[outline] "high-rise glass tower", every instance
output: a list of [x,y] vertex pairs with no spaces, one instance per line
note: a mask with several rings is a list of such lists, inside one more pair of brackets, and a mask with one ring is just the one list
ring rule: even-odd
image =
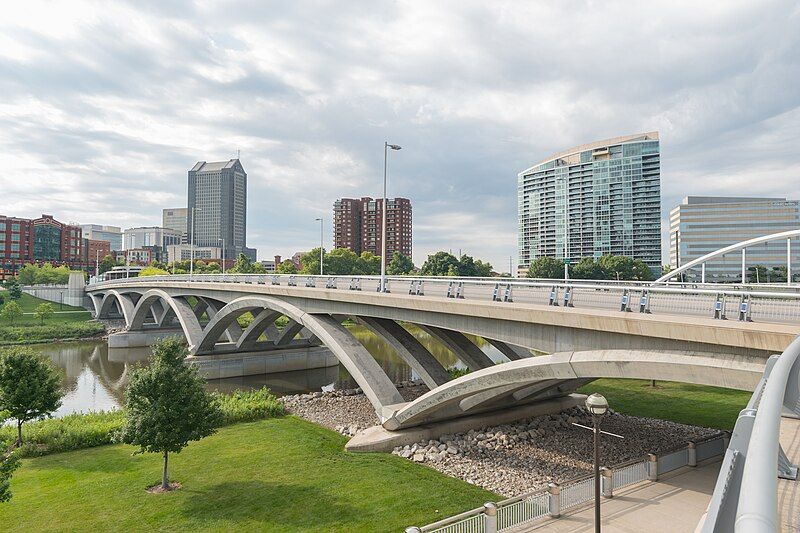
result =
[[[255,260],[255,250],[246,247],[247,176],[238,158],[227,161],[206,163],[202,161],[197,163],[188,173],[188,195],[187,228],[190,245],[193,239],[195,246],[206,247],[221,247],[224,239],[224,259],[234,259],[240,252]],[[192,235],[192,216],[196,218]]]
[[533,260],[545,256],[576,262],[585,257],[597,258],[603,255],[622,255],[642,260],[655,271],[660,271],[661,250],[660,150],[658,132],[649,132],[594,142],[563,151],[536,164],[518,175],[518,210],[519,222],[518,237],[519,269],[527,269]]

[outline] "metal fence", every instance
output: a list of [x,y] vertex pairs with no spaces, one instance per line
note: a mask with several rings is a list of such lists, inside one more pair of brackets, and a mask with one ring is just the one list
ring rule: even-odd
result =
[[[761,286],[665,285],[650,286],[644,283],[570,280],[566,282],[560,281],[484,278],[440,278],[407,276],[386,278],[389,293],[417,296],[544,305],[572,308],[603,309],[636,313],[689,315],[731,320],[788,323],[800,322],[800,291],[794,286],[765,287]],[[190,281],[194,283],[215,282],[309,288],[330,290],[379,292],[381,279],[376,276],[326,276],[257,274],[199,274],[195,275],[154,276],[146,278],[146,284],[172,283]],[[138,277],[118,280],[90,283],[91,290],[127,284],[140,284],[144,281]]]
[[[408,527],[406,533],[495,533],[505,531],[520,525],[549,517],[556,518],[564,512],[581,507],[594,498],[594,478],[582,477],[558,485],[552,484],[549,488],[525,494],[495,503],[487,503],[482,507],[468,511],[423,527]],[[622,464],[610,469],[605,469],[602,488],[603,497],[611,497],[613,491],[649,480],[657,480],[659,475],[686,466],[696,466],[698,461],[706,461],[724,455],[726,434],[719,434],[711,439],[689,443],[684,447],[658,457],[651,454],[646,458]]]

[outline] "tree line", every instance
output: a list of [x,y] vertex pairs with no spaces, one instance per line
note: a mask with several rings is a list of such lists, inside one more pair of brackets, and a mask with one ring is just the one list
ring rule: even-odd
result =
[[[618,280],[633,281],[651,281],[655,279],[652,269],[641,260],[626,256],[612,255],[605,255],[596,259],[588,257],[582,259],[576,263],[568,265],[568,272],[570,279]],[[564,279],[564,261],[551,257],[539,257],[532,262],[527,274],[527,278],[554,279]]]

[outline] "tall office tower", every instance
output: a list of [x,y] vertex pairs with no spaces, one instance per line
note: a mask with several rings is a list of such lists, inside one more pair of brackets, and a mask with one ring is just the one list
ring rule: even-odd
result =
[[[364,197],[360,199],[344,198],[337,200],[334,204],[334,248],[347,248],[358,254],[367,251],[379,256],[382,251],[382,216],[383,200]],[[388,198],[387,203],[387,258],[391,258],[395,251],[410,257],[412,253],[412,208],[409,198]]]
[[[189,242],[201,247],[218,247],[224,245],[224,259],[232,259],[243,253],[254,261],[256,257],[256,250],[246,247],[247,176],[238,158],[221,162],[198,162],[188,173],[188,206],[187,229],[189,233]],[[196,220],[192,229],[192,217]]]
[[[688,196],[670,212],[670,266],[676,268],[692,260],[730,245],[753,238],[800,228],[800,201],[790,201],[785,198],[717,197]],[[787,242],[776,241],[748,248],[746,252],[746,265],[763,265],[770,270],[776,267],[785,267],[787,263]],[[741,282],[741,251],[709,261],[706,266],[706,282]],[[790,248],[792,255],[792,266],[800,264],[800,247],[795,239]],[[699,268],[685,273],[684,278],[688,281],[701,281],[702,273]],[[758,281],[775,281],[769,278]]]
[[599,257],[603,255],[622,255],[642,260],[657,273],[661,266],[661,249],[660,150],[658,132],[649,132],[610,139],[583,145],[556,154],[518,174],[518,237],[519,269],[525,271],[536,258],[544,256],[575,262],[585,257]]
[[188,216],[188,208],[168,208],[162,210],[162,227],[174,230],[180,232],[182,236],[182,242],[184,243],[188,242],[187,224]]
[[119,251],[123,250],[122,241],[122,231],[120,227],[95,224],[84,224],[80,226],[81,228],[83,238],[100,241],[105,241],[109,242],[111,251]]

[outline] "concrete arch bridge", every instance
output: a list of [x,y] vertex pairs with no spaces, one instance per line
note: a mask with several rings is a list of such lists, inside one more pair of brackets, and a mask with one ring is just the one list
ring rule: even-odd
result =
[[[681,288],[652,289],[638,286],[583,284],[556,285],[533,282],[512,282],[389,278],[389,293],[376,292],[377,278],[211,275],[137,278],[90,284],[85,289],[98,318],[123,318],[128,331],[111,337],[110,345],[145,345],[160,336],[180,334],[186,338],[192,358],[202,364],[221,358],[253,353],[279,356],[323,348],[328,357],[343,365],[366,394],[386,429],[399,430],[486,413],[523,411],[539,401],[566,402],[577,387],[599,377],[618,377],[670,380],[752,390],[759,381],[767,357],[784,349],[800,331],[800,299],[796,293],[748,293],[750,305],[761,302],[765,311],[739,320],[714,318],[718,292]],[[427,385],[431,392],[407,403],[378,363],[342,323],[348,318],[363,325],[388,343]],[[402,324],[416,324],[448,349],[473,372],[454,381],[435,357]],[[466,334],[483,337],[503,354],[507,362],[496,365]],[[247,312],[255,318],[243,329],[236,319]],[[532,358],[531,349],[551,354]],[[729,301],[743,296],[729,291]]]

